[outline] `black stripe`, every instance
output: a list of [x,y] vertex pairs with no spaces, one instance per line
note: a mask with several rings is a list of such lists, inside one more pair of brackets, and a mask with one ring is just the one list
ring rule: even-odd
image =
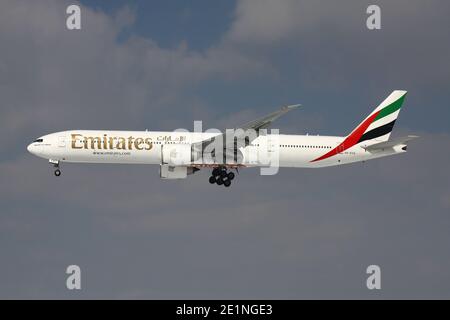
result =
[[396,119],[391,122],[384,125],[371,130],[363,134],[359,140],[358,143],[368,140],[376,138],[382,136],[391,132],[394,126]]

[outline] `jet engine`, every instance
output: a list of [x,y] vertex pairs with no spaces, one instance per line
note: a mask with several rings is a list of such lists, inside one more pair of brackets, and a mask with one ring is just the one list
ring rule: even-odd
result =
[[197,150],[192,146],[187,144],[167,144],[162,146],[162,156],[161,154],[162,165],[167,164],[173,166],[179,166],[188,165],[200,159],[202,155],[201,151]]
[[200,169],[194,167],[178,166],[172,166],[165,164],[160,166],[160,178],[163,179],[185,179],[188,175],[193,174]]

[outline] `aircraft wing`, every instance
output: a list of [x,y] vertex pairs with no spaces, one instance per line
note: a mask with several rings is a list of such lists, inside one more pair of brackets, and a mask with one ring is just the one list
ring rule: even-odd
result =
[[[256,135],[249,137],[242,136],[241,138],[245,138],[246,145],[259,135],[259,130],[262,129],[268,128],[272,123],[274,121],[283,115],[301,106],[300,103],[296,105],[291,105],[285,106],[276,111],[258,119],[249,122],[233,129],[242,129],[241,131],[237,131],[235,137],[240,138],[239,134],[245,135],[245,131],[251,129],[256,130]],[[223,133],[208,139],[192,144],[192,148],[203,153],[205,149],[212,143],[216,141],[221,141],[221,145],[223,145],[223,150],[214,150],[213,154],[217,156],[221,153],[224,157],[227,155],[231,155],[234,157],[235,161],[239,162],[238,159],[242,159],[242,155],[240,151],[235,149],[234,141],[227,141],[226,136],[226,132]],[[217,157],[222,159],[222,156]]]
[[405,137],[395,138],[384,142],[378,143],[364,147],[362,147],[368,151],[376,151],[385,149],[392,148],[398,145],[404,145],[409,141],[419,138],[419,136],[413,135],[409,135]]
[[[299,103],[295,105],[291,105],[285,106],[278,110],[258,119],[249,122],[235,128],[233,129],[242,129],[243,131],[247,130],[252,129],[258,132],[260,129],[264,129],[269,127],[272,123],[274,121],[283,115],[301,106]],[[212,138],[207,139],[195,144],[201,144],[204,146],[209,144],[218,138],[224,139],[225,132]]]
[[260,129],[268,128],[271,124],[274,121],[285,114],[301,106],[300,104],[295,104],[297,105],[291,105],[285,106],[278,110],[267,115],[263,117],[249,122],[237,128],[239,128],[245,130],[252,129],[257,131]]

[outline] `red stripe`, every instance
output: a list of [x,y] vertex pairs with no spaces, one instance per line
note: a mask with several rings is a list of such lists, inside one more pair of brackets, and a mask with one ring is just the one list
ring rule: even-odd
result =
[[367,129],[381,111],[377,111],[368,118],[358,127],[341,143],[336,147],[325,154],[311,161],[313,162],[325,159],[335,155],[344,151],[350,148],[356,144]]

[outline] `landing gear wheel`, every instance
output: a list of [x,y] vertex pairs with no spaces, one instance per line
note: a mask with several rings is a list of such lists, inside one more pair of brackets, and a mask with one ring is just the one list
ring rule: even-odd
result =
[[61,175],[61,171],[58,169],[57,168],[54,172],[55,176],[59,177]]
[[220,185],[224,184],[224,181],[220,176],[216,181],[217,184]]
[[230,181],[234,179],[235,178],[235,174],[233,172],[229,172],[227,176]]
[[211,176],[209,179],[209,183],[212,184],[216,183],[216,179],[215,176]]
[[220,177],[222,178],[226,178],[227,177],[227,173],[226,170],[224,170],[220,173]]
[[213,177],[214,176],[216,176],[220,175],[221,171],[219,168],[214,168],[212,172]]
[[223,183],[225,187],[229,187],[231,185],[231,181],[227,179],[227,181],[226,179]]

